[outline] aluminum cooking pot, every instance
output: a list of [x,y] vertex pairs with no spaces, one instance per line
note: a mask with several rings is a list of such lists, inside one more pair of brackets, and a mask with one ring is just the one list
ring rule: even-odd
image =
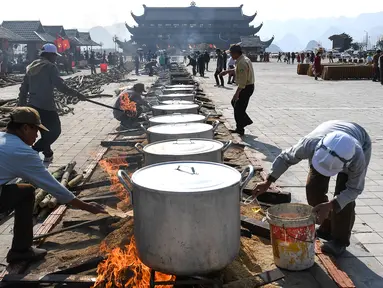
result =
[[178,93],[176,94],[170,94],[162,95],[158,95],[158,99],[159,101],[174,100],[176,99],[179,100],[194,101],[195,99],[195,94],[186,94]]
[[200,108],[201,107],[197,104],[183,105],[177,104],[175,105],[158,105],[152,106],[153,116],[157,116],[162,115],[177,113],[181,113],[190,114],[188,113],[194,114],[198,114],[198,112]]
[[167,85],[163,86],[166,88],[164,89],[179,88],[195,89],[197,89],[197,86],[195,85],[187,85],[179,84],[177,85]]
[[253,166],[248,166],[242,174],[233,168],[219,163],[188,161],[162,163],[148,166],[136,171],[130,179],[128,175],[123,169],[118,172],[119,179],[131,196],[134,213],[134,233],[139,258],[144,264],[153,269],[167,274],[184,276],[203,275],[222,270],[235,259],[238,254],[240,246],[240,201],[243,189],[254,174]]
[[163,124],[170,124],[191,123],[205,123],[209,116],[205,116],[200,114],[187,114],[175,113],[173,114],[166,115],[160,116],[156,116],[149,119],[149,126],[153,126]]
[[214,139],[214,133],[220,123],[217,119],[213,125],[208,124],[204,123],[189,123],[171,124],[157,125],[150,127],[146,129],[142,126],[147,135],[149,144],[150,143],[167,140],[173,140],[185,138],[197,138]]
[[168,140],[157,142],[143,146],[139,142],[135,146],[136,150],[140,153],[144,154],[145,166],[164,162],[181,161],[206,161],[210,162],[223,163],[224,156],[223,155],[225,151],[229,148],[233,141],[229,141],[224,144],[220,141],[208,139],[198,139],[188,139]]
[[173,94],[178,93],[191,94],[195,92],[195,89],[193,88],[172,88],[166,89],[166,88],[162,90],[163,94]]
[[188,101],[184,100],[174,99],[175,100],[171,100],[161,101],[160,104],[163,105],[186,105],[184,104],[190,105],[195,103],[192,101]]

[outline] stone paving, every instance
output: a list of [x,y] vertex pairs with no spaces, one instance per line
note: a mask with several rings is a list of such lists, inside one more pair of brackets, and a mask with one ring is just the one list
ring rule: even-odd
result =
[[[49,168],[59,167],[67,164],[74,159],[77,163],[76,168],[77,171],[83,171],[87,166],[96,156],[96,151],[100,146],[100,142],[106,138],[108,133],[114,131],[119,122],[115,120],[110,109],[102,107],[86,102],[79,102],[75,107],[75,115],[69,114],[60,118],[62,123],[62,133],[60,137],[53,145],[54,155],[54,160]],[[0,225],[0,272],[6,266],[5,257],[10,247],[13,235],[13,217],[12,217]],[[0,99],[15,98],[18,93],[18,86],[12,86],[0,90]],[[105,94],[114,94],[114,90],[121,86],[125,86],[127,84],[111,84],[103,87]],[[154,77],[138,76],[131,77],[136,78],[144,83],[148,85],[156,79]],[[99,98],[94,100],[107,104],[113,105],[116,98]],[[87,70],[82,74],[88,74]]]
[[[269,169],[271,163],[281,150],[291,146],[323,121],[336,119],[351,120],[361,124],[370,134],[373,144],[373,153],[367,176],[365,190],[357,201],[357,214],[356,223],[353,230],[352,245],[348,248],[348,252],[337,262],[349,274],[358,288],[374,288],[383,287],[383,229],[383,120],[381,116],[383,109],[383,85],[369,81],[315,81],[312,77],[296,75],[296,66],[278,63],[255,63],[254,68],[256,75],[256,89],[252,97],[247,110],[254,122],[247,130],[243,139],[257,150],[258,157],[263,159],[265,169]],[[305,191],[305,184],[308,168],[307,160],[291,167],[277,183],[286,191],[292,192],[293,202],[306,202]],[[237,87],[229,85],[225,88],[214,87],[215,81],[211,71],[203,78],[199,78],[206,91],[212,93],[218,107],[229,122],[235,127],[230,101]],[[331,179],[330,194],[333,195],[335,179]],[[214,67],[215,61],[209,66]]]

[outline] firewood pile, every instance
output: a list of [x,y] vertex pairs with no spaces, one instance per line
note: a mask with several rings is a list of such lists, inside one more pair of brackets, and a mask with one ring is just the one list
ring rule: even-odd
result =
[[[126,74],[132,71],[132,64],[128,63],[125,66],[126,70],[121,70],[114,68],[105,73],[89,75],[80,75],[66,79],[65,82],[69,87],[77,90],[89,98],[107,96],[111,97],[114,95],[108,95],[102,94],[103,91],[102,86],[112,83],[121,83],[135,81],[135,79],[125,79]],[[60,116],[62,116],[70,113],[74,114],[74,108],[69,106],[69,104],[75,105],[80,101],[77,97],[69,96],[55,90],[55,102],[57,110]],[[10,113],[13,108],[17,106],[18,99],[11,99],[9,100],[0,100],[0,128],[6,126],[10,119]]]
[[[56,198],[49,194],[45,191],[41,189],[36,189],[35,194],[35,200],[34,209],[33,213],[37,220],[38,221],[42,221],[58,206],[58,202]],[[74,168],[77,162],[73,161],[66,166],[62,166],[51,174],[64,186],[70,189],[76,186],[83,181],[84,178],[82,174],[78,174]]]
[[322,76],[323,80],[354,80],[367,79],[371,79],[371,78],[373,74],[373,67],[370,65],[344,65],[340,66],[325,66],[323,70]]
[[21,84],[23,80],[23,76],[19,75],[8,75],[6,76],[0,76],[0,88],[2,88],[14,85]]

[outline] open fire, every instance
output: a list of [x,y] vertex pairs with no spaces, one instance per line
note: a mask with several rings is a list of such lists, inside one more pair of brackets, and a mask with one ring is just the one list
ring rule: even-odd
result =
[[136,102],[130,100],[128,92],[122,92],[120,95],[120,106],[122,110],[123,110],[131,116],[135,116],[137,112]]
[[[99,264],[97,270],[98,275],[94,288],[126,288],[130,287],[145,288],[150,287],[150,279],[151,269],[142,263],[138,256],[134,237],[132,237],[130,243],[123,248],[117,247],[107,247],[106,242],[102,243],[100,249],[103,254],[106,254],[106,260]],[[126,204],[130,205],[130,200],[129,195],[122,184],[120,182],[117,175],[118,170],[123,166],[127,167],[129,165],[124,158],[119,159],[113,158],[111,159],[105,159],[100,161],[99,164],[108,175],[111,182],[111,186],[110,190],[116,192],[118,198]],[[175,276],[168,275],[157,272],[155,281],[175,281]],[[172,287],[172,285],[168,286],[155,286],[162,288]]]

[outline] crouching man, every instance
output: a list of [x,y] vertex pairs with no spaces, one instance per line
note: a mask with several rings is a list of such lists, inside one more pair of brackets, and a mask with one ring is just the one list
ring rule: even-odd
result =
[[[308,204],[314,207],[313,212],[316,213],[317,223],[322,225],[317,229],[317,236],[329,241],[322,245],[322,251],[339,257],[350,244],[351,233],[355,219],[355,200],[364,189],[366,173],[371,156],[371,140],[365,129],[356,123],[335,120],[323,123],[302,139],[294,146],[282,152],[275,160],[272,165],[271,171],[266,181],[259,184],[252,193],[257,196],[267,191],[271,184],[277,180],[289,167],[298,163],[302,160],[308,159],[310,165],[306,187],[306,192]],[[334,199],[329,200],[327,195],[330,177],[337,175]]]
[[[17,107],[11,114],[11,120],[8,124],[6,132],[0,132],[0,214],[11,210],[15,210],[14,229],[14,235],[12,245],[7,257],[9,263],[20,261],[30,261],[42,259],[47,253],[45,249],[32,248],[33,236],[33,212],[35,197],[35,187],[40,188],[57,198],[60,203],[68,204],[75,208],[81,209],[96,214],[105,212],[101,205],[92,203],[88,204],[78,199],[49,173],[45,167],[37,152],[31,148],[37,138],[39,130],[48,131],[46,127],[41,124],[41,120],[38,113],[35,109],[27,107]],[[19,178],[33,184],[6,184],[15,178]]]
[[117,119],[124,128],[134,128],[139,126],[138,120],[140,116],[144,110],[144,107],[151,108],[148,102],[142,98],[142,93],[146,92],[144,84],[140,83],[136,83],[132,89],[126,89],[122,92],[121,92],[114,105],[114,107],[125,111],[125,112],[117,110],[113,111],[114,118]]

